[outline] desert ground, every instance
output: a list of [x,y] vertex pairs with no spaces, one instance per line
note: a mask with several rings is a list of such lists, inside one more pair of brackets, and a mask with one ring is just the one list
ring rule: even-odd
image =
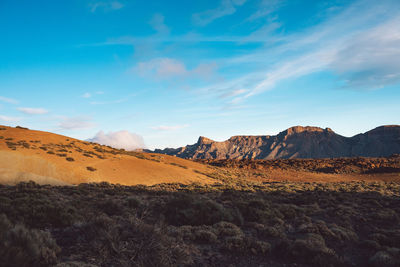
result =
[[170,156],[129,152],[108,147],[46,132],[36,131],[20,128],[0,126],[0,182],[4,184],[13,184],[23,181],[33,180],[37,183],[59,185],[63,184],[76,185],[81,183],[105,181],[125,185],[133,185],[140,184],[149,185],[159,183],[177,182],[188,183],[196,182],[209,183],[215,181],[202,174],[210,171],[209,167],[205,165]]
[[228,266],[396,266],[400,265],[400,155],[383,158],[292,159],[282,160],[187,160],[165,155],[126,151],[41,131],[0,126],[0,258],[0,266]]

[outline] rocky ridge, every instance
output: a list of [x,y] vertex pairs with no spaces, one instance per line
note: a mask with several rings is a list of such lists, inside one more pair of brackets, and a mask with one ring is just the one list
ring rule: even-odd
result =
[[318,158],[359,157],[357,156],[370,157],[386,157],[396,153],[400,153],[400,125],[384,125],[376,128],[365,133],[358,134],[352,137],[345,137],[335,133],[332,129],[306,126],[297,126],[289,128],[276,135],[254,136],[234,136],[225,141],[221,142],[214,141],[206,137],[200,136],[197,143],[178,148],[157,149],[153,152],[164,154],[171,155],[183,158],[200,159],[263,159]]

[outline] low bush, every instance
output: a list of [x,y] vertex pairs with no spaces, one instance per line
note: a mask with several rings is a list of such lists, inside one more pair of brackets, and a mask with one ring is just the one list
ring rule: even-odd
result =
[[218,222],[223,221],[232,221],[236,218],[226,209],[220,204],[210,199],[202,198],[195,198],[189,195],[185,194],[178,194],[173,198],[166,204],[164,213],[168,223],[174,225],[211,225]]
[[317,265],[321,264],[325,261],[326,266],[335,266],[329,263],[334,261],[336,256],[334,251],[326,246],[325,241],[321,235],[310,233],[297,238],[289,248],[289,254],[296,262],[300,262],[311,263]]
[[57,254],[61,251],[60,250],[55,241],[48,232],[37,230],[32,230],[25,227],[24,225],[20,224],[13,225],[4,214],[0,214],[0,257],[1,259],[0,266],[16,267],[31,266],[52,266],[58,262]]

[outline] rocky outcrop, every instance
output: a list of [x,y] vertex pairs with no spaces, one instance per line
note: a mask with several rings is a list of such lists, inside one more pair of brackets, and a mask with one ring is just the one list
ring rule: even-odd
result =
[[157,149],[153,152],[164,154],[172,155],[184,158],[201,159],[267,159],[290,158],[329,158],[361,156],[368,157],[375,157],[390,156],[391,154],[400,153],[400,125],[388,125],[379,127],[365,133],[356,135],[352,137],[345,137],[337,134],[329,128],[309,127],[296,126],[272,136],[234,136],[227,140],[222,142],[217,142],[202,136],[200,136],[196,144],[178,148]]

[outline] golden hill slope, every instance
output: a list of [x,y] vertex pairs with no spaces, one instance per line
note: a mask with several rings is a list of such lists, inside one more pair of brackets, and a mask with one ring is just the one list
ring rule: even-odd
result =
[[104,181],[126,185],[144,184],[149,185],[160,183],[168,183],[172,182],[185,183],[199,182],[204,183],[211,183],[216,182],[204,174],[210,173],[211,168],[202,164],[166,155],[132,152],[127,152],[109,147],[82,141],[68,137],[47,132],[30,130],[18,127],[16,128],[0,126],[0,184],[12,184],[22,181],[34,180],[39,183],[60,184],[74,184]]

